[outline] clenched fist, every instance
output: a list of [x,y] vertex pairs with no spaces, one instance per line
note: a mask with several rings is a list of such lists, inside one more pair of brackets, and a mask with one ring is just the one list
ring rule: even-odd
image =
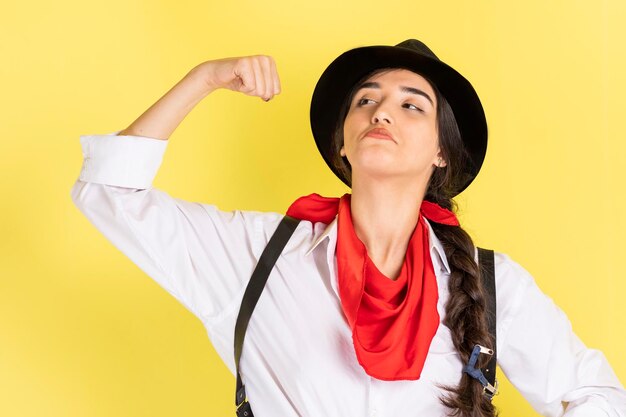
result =
[[247,95],[260,97],[267,102],[275,95],[281,92],[280,83],[274,59],[270,56],[264,55],[255,55],[251,56],[226,58],[216,60],[206,61],[198,65],[194,70],[200,71],[209,89],[226,88],[235,91],[241,92]]

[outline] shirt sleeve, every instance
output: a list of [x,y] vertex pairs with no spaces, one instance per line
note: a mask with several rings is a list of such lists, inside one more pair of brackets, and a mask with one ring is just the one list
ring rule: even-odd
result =
[[71,190],[72,201],[86,217],[107,239],[161,286],[204,322],[208,320],[217,320],[243,292],[263,249],[261,241],[262,228],[270,222],[278,223],[283,216],[277,213],[264,213],[252,211],[221,211],[214,205],[178,199],[161,190],[152,187],[152,183],[161,163],[168,141],[138,136],[116,136],[118,132],[101,135],[84,135],[80,137],[84,159],[80,174]]
[[540,290],[530,273],[506,255],[498,254],[496,262],[496,278],[498,306],[498,321],[502,323],[498,327],[498,364],[507,377],[538,413],[545,416],[586,417],[626,417],[626,392],[602,352],[586,346],[573,331],[570,321],[562,310],[545,294]]

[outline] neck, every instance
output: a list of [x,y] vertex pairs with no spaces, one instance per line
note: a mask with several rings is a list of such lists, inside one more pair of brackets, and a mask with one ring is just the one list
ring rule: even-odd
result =
[[385,181],[369,178],[365,181],[359,181],[360,177],[353,175],[351,198],[351,215],[355,232],[367,249],[368,255],[381,272],[392,278],[396,276],[403,262],[410,239],[419,219],[421,205],[425,194],[426,184],[385,179]]

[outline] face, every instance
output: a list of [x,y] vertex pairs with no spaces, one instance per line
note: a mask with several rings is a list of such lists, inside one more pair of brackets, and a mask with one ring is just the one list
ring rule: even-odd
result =
[[[352,168],[353,183],[356,177],[364,175],[371,177],[398,177],[426,184],[436,165],[445,166],[445,161],[439,159],[441,155],[438,143],[436,99],[433,89],[427,80],[414,72],[404,69],[396,69],[374,75],[367,79],[353,97],[344,124],[344,146],[341,151],[341,156],[347,156]],[[369,132],[373,129],[381,129],[379,134]]]

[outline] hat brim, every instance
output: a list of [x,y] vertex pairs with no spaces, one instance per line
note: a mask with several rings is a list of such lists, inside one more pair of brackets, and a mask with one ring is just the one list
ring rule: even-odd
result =
[[449,103],[454,114],[458,127],[471,159],[466,167],[467,181],[456,191],[455,195],[466,189],[479,172],[485,157],[487,145],[487,125],[484,111],[478,95],[469,81],[454,69],[438,59],[425,56],[407,48],[385,45],[360,47],[345,52],[338,57],[328,66],[319,79],[313,92],[310,111],[310,120],[312,132],[319,151],[330,168],[346,185],[350,186],[348,179],[335,169],[331,162],[332,156],[331,139],[343,101],[355,83],[372,70],[385,67],[405,68],[420,74],[432,81]]

